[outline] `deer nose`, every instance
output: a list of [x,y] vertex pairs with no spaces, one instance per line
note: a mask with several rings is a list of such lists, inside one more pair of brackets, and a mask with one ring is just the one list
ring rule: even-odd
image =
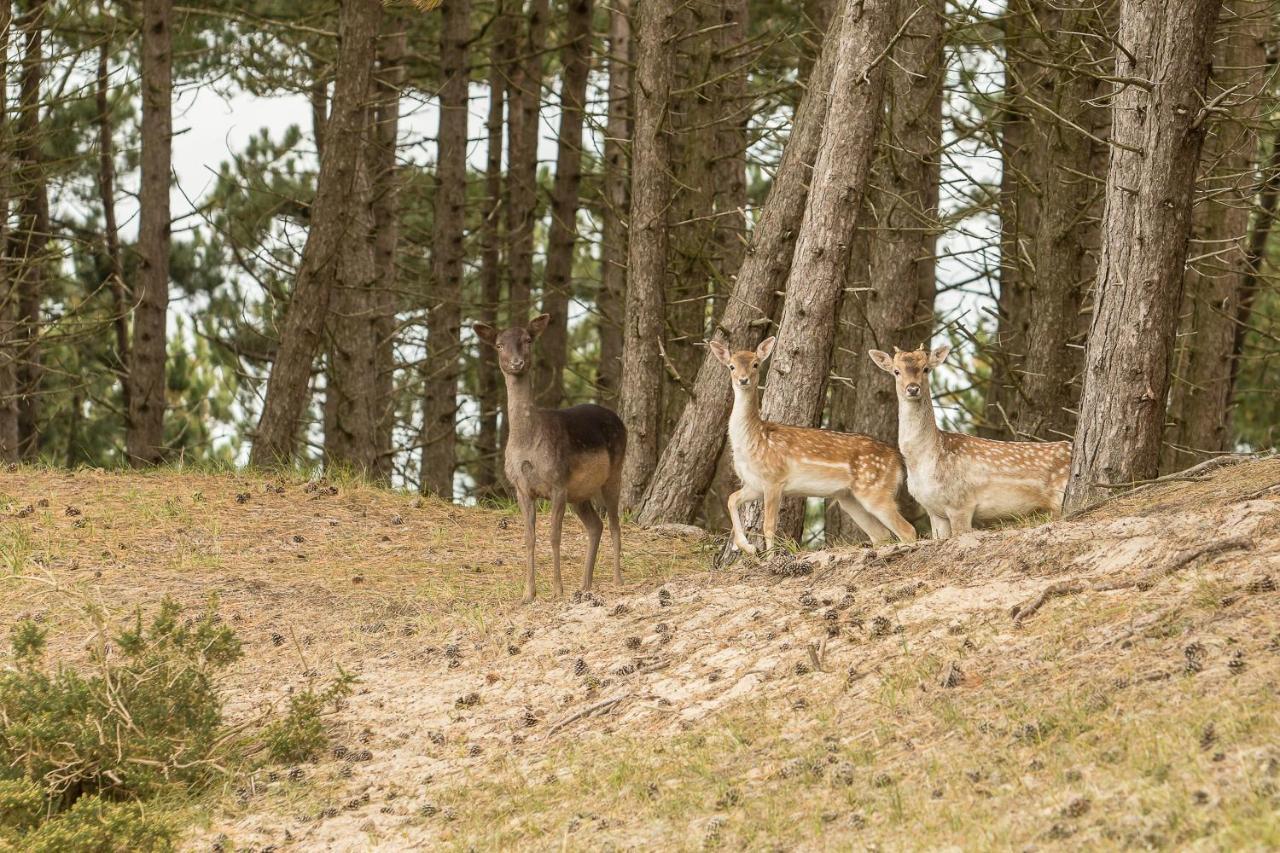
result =
[[749,385],[750,381],[749,377],[738,378],[738,381],[741,386],[745,386]]
[[524,359],[514,359],[510,361],[510,366],[512,370],[518,371],[523,369],[525,365]]
[[919,397],[921,389],[919,384],[913,383],[906,386],[905,390],[908,397]]

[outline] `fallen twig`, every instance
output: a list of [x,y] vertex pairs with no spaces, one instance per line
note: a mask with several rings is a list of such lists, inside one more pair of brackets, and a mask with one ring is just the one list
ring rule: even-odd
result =
[[1168,566],[1151,572],[1136,582],[1139,589],[1148,589],[1159,579],[1173,574],[1202,557],[1234,550],[1247,550],[1253,548],[1253,542],[1248,536],[1239,536],[1208,543],[1194,548],[1179,551]]
[[548,731],[548,736],[552,735],[571,723],[594,714],[601,714],[612,710],[612,708],[627,698],[629,694],[620,694],[581,709],[566,717],[551,726]]
[[1265,458],[1262,454],[1223,454],[1203,461],[1181,471],[1175,472],[1148,480],[1116,484],[1099,483],[1094,485],[1108,489],[1118,490],[1117,494],[1110,495],[1065,515],[1064,519],[1072,519],[1096,509],[1104,504],[1122,497],[1128,497],[1155,486],[1165,483],[1183,481],[1197,481],[1204,475],[1220,468]]

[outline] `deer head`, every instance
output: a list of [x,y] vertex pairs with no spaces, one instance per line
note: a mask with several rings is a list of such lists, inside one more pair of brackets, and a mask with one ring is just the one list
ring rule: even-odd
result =
[[917,351],[903,351],[895,347],[893,355],[877,350],[870,350],[868,354],[878,367],[894,375],[897,394],[900,401],[917,402],[923,399],[929,399],[929,373],[946,359],[951,349],[950,345],[944,344],[930,351],[926,351],[922,345]]
[[483,323],[473,323],[473,330],[479,339],[497,350],[500,368],[505,373],[512,376],[520,376],[527,370],[532,361],[533,343],[546,329],[551,319],[550,315],[542,314],[530,321],[527,326],[513,326],[502,331]]
[[760,343],[755,351],[747,350],[731,353],[727,346],[717,341],[709,341],[708,346],[717,359],[730,370],[732,386],[737,390],[752,391],[759,386],[760,365],[771,355],[777,338],[771,336]]

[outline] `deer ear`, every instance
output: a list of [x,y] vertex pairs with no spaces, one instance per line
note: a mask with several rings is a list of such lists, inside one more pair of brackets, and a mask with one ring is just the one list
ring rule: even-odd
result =
[[719,341],[712,340],[707,342],[709,348],[718,361],[727,366],[731,366],[731,355],[727,346]]
[[484,323],[474,323],[472,328],[477,337],[482,341],[490,345],[494,345],[498,334],[498,330]]
[[951,350],[950,344],[944,344],[934,349],[933,349],[929,356],[929,366],[935,367],[942,363],[947,357]]
[[758,359],[762,361],[768,358],[772,352],[776,343],[776,336],[770,336],[761,342],[756,349],[756,355]]
[[528,327],[531,334],[534,339],[538,338],[547,328],[552,318],[549,314],[541,314],[529,322]]
[[868,350],[868,354],[875,364],[883,370],[890,373],[894,370],[892,357],[888,353],[878,350]]

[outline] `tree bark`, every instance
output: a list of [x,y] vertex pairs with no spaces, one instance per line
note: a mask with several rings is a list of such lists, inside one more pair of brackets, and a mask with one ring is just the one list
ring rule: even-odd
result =
[[130,384],[128,380],[129,346],[128,314],[130,309],[125,281],[115,204],[115,153],[109,94],[109,47],[106,34],[99,48],[96,87],[96,106],[98,114],[99,146],[98,190],[103,212],[103,244],[106,278],[103,284],[111,296],[115,337],[115,350],[112,368],[119,379],[123,411],[128,413],[130,406]]
[[309,396],[311,369],[321,342],[332,293],[336,286],[336,268],[349,243],[368,242],[368,220],[354,221],[347,215],[351,197],[367,179],[364,168],[364,137],[367,132],[366,105],[382,5],[380,0],[343,0],[339,17],[339,50],[331,112],[325,131],[325,156],[321,163],[310,227],[276,357],[267,385],[263,408],[251,454],[251,463],[262,466],[288,463],[295,455],[301,418]]
[[375,432],[377,453],[371,474],[381,483],[391,483],[396,406],[395,391],[395,352],[394,341],[398,300],[398,270],[397,259],[400,240],[400,172],[397,162],[400,98],[405,76],[404,58],[407,42],[404,20],[386,17],[389,23],[378,43],[379,72],[375,82],[376,124],[371,144],[373,246],[376,281],[374,286],[376,382],[375,393]]
[[1202,159],[1204,175],[1196,217],[1198,227],[1189,251],[1198,259],[1187,269],[1182,314],[1189,315],[1180,374],[1174,376],[1170,406],[1171,426],[1164,449],[1164,470],[1182,470],[1208,455],[1230,450],[1231,373],[1239,299],[1249,271],[1248,243],[1251,206],[1257,191],[1254,167],[1261,149],[1257,129],[1266,106],[1258,101],[1266,77],[1266,41],[1271,22],[1271,4],[1262,0],[1230,0],[1223,4],[1209,98],[1231,89],[1226,114],[1210,121]]
[[166,337],[169,294],[170,201],[172,130],[172,0],[143,0],[142,65],[141,180],[139,194],[140,211],[137,250],[140,261],[129,368],[129,415],[126,440],[128,459],[133,466],[154,465],[164,460],[164,421],[166,409]]
[[433,251],[433,277],[424,382],[424,410],[420,483],[423,492],[452,500],[456,454],[457,391],[465,247],[467,143],[469,91],[469,73],[467,43],[470,36],[470,5],[468,0],[453,0],[442,7],[440,112],[438,130]]
[[[8,115],[8,86],[0,88],[0,462],[16,462],[20,458],[18,419],[19,390],[17,368],[17,292],[8,250],[11,184],[14,168],[10,153],[10,125]],[[0,3],[0,79],[9,79],[9,48],[13,26],[12,3]]]
[[[498,313],[502,286],[500,215],[503,203],[502,186],[502,147],[508,71],[511,61],[511,20],[504,7],[504,0],[497,0],[492,27],[487,84],[489,91],[485,183],[487,204],[480,227],[482,297],[478,319],[491,327],[499,327]],[[500,448],[498,417],[502,384],[499,376],[495,348],[480,344],[478,361],[479,381],[479,422],[476,443],[477,463],[474,476],[477,495],[492,492],[498,482]]]
[[668,119],[673,73],[674,0],[636,0],[634,6],[637,24],[636,108],[633,146],[631,222],[624,336],[623,367],[620,392],[622,417],[628,432],[628,450],[623,466],[622,506],[636,508],[657,464],[661,423],[663,374],[661,353],[665,296],[668,282],[667,211],[671,201],[670,150]]
[[568,0],[565,40],[561,53],[560,123],[557,144],[557,162],[551,201],[551,221],[548,236],[542,311],[552,319],[539,340],[539,358],[536,362],[535,390],[541,406],[558,409],[565,400],[564,375],[568,357],[567,318],[573,280],[581,172],[583,125],[591,47],[592,0]]
[[41,142],[41,87],[43,80],[43,38],[47,0],[32,0],[19,25],[24,43],[19,80],[17,133],[14,148],[14,182],[19,194],[16,228],[10,233],[8,249],[13,298],[17,313],[14,333],[16,364],[18,456],[24,459],[33,459],[39,448],[38,422],[41,378],[40,313],[49,263],[47,248],[50,235],[48,188]]
[[598,397],[602,403],[614,403],[620,386],[623,318],[628,256],[628,232],[625,218],[629,202],[629,177],[627,146],[632,137],[631,121],[632,109],[632,43],[630,17],[630,0],[614,0],[609,9],[608,84],[608,105],[604,146],[601,266],[601,291],[597,301],[600,350],[596,381]]
[[[762,402],[762,416],[767,420],[806,426],[819,426],[824,403],[840,300],[848,273],[851,246],[880,126],[886,73],[882,52],[895,32],[900,4],[895,0],[849,0],[844,7],[840,54],[833,77],[832,97],[813,176],[812,189],[798,239],[779,326],[779,337]],[[778,531],[799,541],[803,520],[803,502],[780,515]]]
[[1169,365],[1182,287],[1190,221],[1192,195],[1203,137],[1203,105],[1219,4],[1213,0],[1170,0],[1164,4],[1122,0],[1115,71],[1117,77],[1149,81],[1152,87],[1122,82],[1112,100],[1112,136],[1095,310],[1089,334],[1084,385],[1066,503],[1071,510],[1109,493],[1105,485],[1128,483],[1156,475],[1169,379]]
[[1102,194],[1098,185],[1088,178],[1100,148],[1089,136],[1105,138],[1107,113],[1096,105],[1100,85],[1096,75],[1083,70],[1092,57],[1105,21],[1113,20],[1109,6],[1058,6],[1038,0],[1027,0],[1025,13],[1035,24],[1035,38],[1024,47],[1042,63],[1029,70],[1028,86],[1035,98],[1029,146],[1036,168],[1038,199],[1036,229],[1028,238],[1031,262],[1026,291],[1029,313],[1016,382],[1017,398],[1009,397],[1007,411],[1016,437],[1061,440],[1073,436],[1083,357],[1081,312],[1086,293],[1096,273],[1097,243]]
[[[781,290],[791,269],[796,241],[809,192],[810,173],[819,148],[831,98],[832,79],[840,47],[843,18],[835,18],[799,108],[768,197],[755,228],[724,313],[715,329],[733,349],[754,348],[767,332],[775,308],[777,291]],[[697,373],[691,397],[669,439],[637,515],[641,524],[688,523],[694,518],[716,470],[734,397],[723,366],[707,351]]]
[[528,10],[524,38],[520,40],[508,97],[508,153],[507,264],[509,272],[509,323],[524,323],[528,321],[531,304],[533,265],[534,232],[537,215],[537,171],[543,65],[542,58],[545,43],[548,13],[548,0],[531,0]]

